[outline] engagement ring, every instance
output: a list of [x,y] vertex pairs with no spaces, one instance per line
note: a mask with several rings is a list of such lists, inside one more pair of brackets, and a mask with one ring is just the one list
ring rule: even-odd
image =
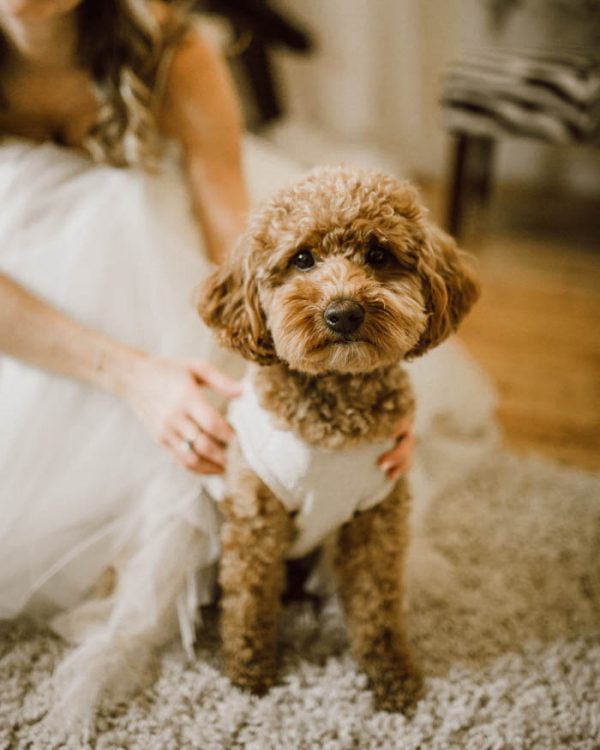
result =
[[183,438],[180,445],[182,450],[189,451],[193,451],[194,449],[194,440],[189,440],[191,439]]

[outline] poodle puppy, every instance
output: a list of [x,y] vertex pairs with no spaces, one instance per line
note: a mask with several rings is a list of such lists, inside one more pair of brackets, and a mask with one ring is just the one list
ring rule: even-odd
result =
[[261,694],[275,679],[278,614],[284,585],[286,558],[297,558],[326,543],[340,597],[348,621],[353,656],[370,679],[379,708],[402,711],[420,694],[421,680],[409,653],[403,621],[403,560],[408,543],[409,494],[405,478],[392,483],[376,465],[376,458],[389,448],[395,425],[413,409],[413,395],[401,361],[422,354],[453,332],[478,296],[478,285],[466,254],[459,250],[452,239],[429,221],[415,189],[384,174],[342,167],[318,169],[277,194],[251,216],[245,236],[204,287],[199,312],[221,342],[254,363],[243,396],[232,404],[230,418],[237,434],[230,453],[221,543],[220,583],[223,591],[221,627],[225,670],[235,683]]

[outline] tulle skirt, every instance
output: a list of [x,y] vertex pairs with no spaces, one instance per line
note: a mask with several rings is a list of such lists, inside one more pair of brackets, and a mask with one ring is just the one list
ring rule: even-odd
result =
[[[189,196],[174,153],[166,159],[159,176],[93,164],[69,149],[14,139],[3,142],[0,152],[0,269],[67,314],[130,345],[157,354],[186,356],[207,360],[235,374],[240,372],[240,363],[219,348],[192,308],[193,290],[211,269],[192,216]],[[81,599],[108,563],[124,551],[142,520],[158,514],[157,531],[174,514],[189,513],[201,528],[212,529],[216,523],[213,505],[201,497],[202,479],[182,471],[162,448],[156,445],[124,405],[110,395],[68,379],[52,375],[4,357],[0,363],[0,617],[7,618],[22,612],[48,614],[69,607]],[[298,172],[297,167],[253,140],[246,144],[246,161],[254,198],[260,198]],[[214,559],[213,543],[206,545]]]

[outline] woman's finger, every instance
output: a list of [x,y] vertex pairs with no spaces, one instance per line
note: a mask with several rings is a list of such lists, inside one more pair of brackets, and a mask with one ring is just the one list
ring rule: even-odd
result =
[[200,458],[198,460],[189,470],[195,473],[203,475],[218,475],[223,473],[223,468],[216,465],[211,462],[203,460],[204,459]]
[[213,366],[204,361],[188,361],[188,365],[196,377],[203,383],[211,387],[223,395],[233,398],[242,394],[242,385],[237,381],[232,379]]
[[232,429],[222,415],[214,408],[207,403],[198,399],[188,405],[188,416],[202,429],[203,433],[212,439],[225,445],[231,440],[234,434]]
[[179,465],[188,470],[200,474],[219,474],[223,472],[223,467],[199,455],[190,445],[190,441],[173,432],[166,445]]
[[221,443],[216,442],[203,432],[202,428],[193,420],[187,416],[183,416],[176,422],[175,429],[183,444],[187,441],[192,443],[191,447],[197,455],[221,467],[225,467],[226,457],[225,451]]
[[411,415],[411,416],[403,418],[396,426],[393,436],[396,439],[405,437],[411,430],[415,418]]
[[402,473],[407,473],[411,467],[415,441],[415,436],[411,429],[404,437],[398,438],[395,447],[383,455],[378,460],[378,464],[383,471],[396,473],[397,468]]

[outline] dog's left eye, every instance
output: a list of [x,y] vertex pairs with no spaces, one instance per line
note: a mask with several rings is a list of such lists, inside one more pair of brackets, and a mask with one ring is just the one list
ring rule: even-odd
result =
[[293,257],[291,261],[292,265],[293,265],[300,270],[307,270],[315,265],[315,260],[313,254],[309,250],[303,249],[296,253]]
[[393,257],[389,250],[379,245],[372,245],[365,255],[365,260],[368,265],[374,268],[381,268],[391,261]]

